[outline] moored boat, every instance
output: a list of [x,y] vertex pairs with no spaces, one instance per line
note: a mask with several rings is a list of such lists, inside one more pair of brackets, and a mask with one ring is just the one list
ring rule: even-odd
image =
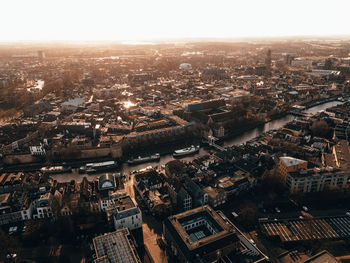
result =
[[155,154],[150,156],[144,157],[140,157],[139,155],[139,157],[134,159],[134,158],[128,160],[127,163],[132,165],[133,164],[138,164],[148,162],[155,161],[159,161],[160,157],[160,154],[158,153]]
[[191,147],[183,148],[184,149],[175,150],[173,154],[174,157],[180,157],[193,154],[198,152],[200,148],[200,146],[199,145],[195,146],[192,145]]
[[92,174],[107,171],[118,168],[117,167],[117,162],[113,161],[105,161],[107,162],[93,163],[89,163],[79,168],[79,173],[83,173]]
[[45,167],[41,168],[41,172],[45,174],[55,174],[64,173],[68,172],[67,173],[72,171],[72,169],[69,165],[68,167],[62,166],[53,166],[49,167]]

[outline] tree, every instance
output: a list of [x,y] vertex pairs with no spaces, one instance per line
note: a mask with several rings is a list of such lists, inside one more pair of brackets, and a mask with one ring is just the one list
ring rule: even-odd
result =
[[326,121],[320,120],[322,121],[317,121],[312,124],[311,128],[310,128],[314,136],[323,137],[329,137],[330,129]]
[[245,201],[241,206],[239,214],[239,221],[246,224],[251,225],[255,223],[257,218],[257,208],[255,204],[253,202],[249,201]]
[[266,193],[272,200],[279,196],[282,196],[285,192],[286,194],[286,189],[285,185],[284,180],[280,174],[277,167],[275,167],[275,168],[268,172],[263,175],[261,181],[261,185],[262,191]]

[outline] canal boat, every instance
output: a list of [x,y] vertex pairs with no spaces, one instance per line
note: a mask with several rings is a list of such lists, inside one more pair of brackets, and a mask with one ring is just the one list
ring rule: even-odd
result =
[[185,148],[177,150],[174,151],[173,156],[174,157],[180,157],[190,155],[198,152],[200,148],[200,146],[198,145],[196,146],[192,145],[192,146]]
[[70,166],[64,167],[66,166],[52,166],[50,167],[49,166],[41,168],[41,172],[48,175],[53,174],[67,173],[72,172],[72,168]]
[[117,162],[113,161],[108,161],[104,162],[94,163],[89,163],[79,168],[79,173],[83,173],[92,174],[107,171],[112,170],[117,168]]
[[139,155],[139,157],[134,159],[134,158],[128,160],[127,163],[131,165],[144,163],[154,161],[159,161],[160,159],[160,154],[158,153],[155,154],[150,156],[144,157],[140,157]]

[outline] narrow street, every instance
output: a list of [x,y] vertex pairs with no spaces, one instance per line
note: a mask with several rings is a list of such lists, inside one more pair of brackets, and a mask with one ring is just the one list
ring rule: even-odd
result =
[[[168,263],[167,257],[165,251],[161,250],[157,243],[157,238],[161,236],[162,230],[162,223],[157,220],[153,216],[142,213],[143,221],[142,229],[143,233],[144,243],[152,257],[152,258],[155,263]],[[134,189],[133,185],[134,179],[133,173],[130,177],[131,178],[127,178],[124,184],[125,190],[136,202]],[[141,211],[143,212],[141,208],[140,206]]]

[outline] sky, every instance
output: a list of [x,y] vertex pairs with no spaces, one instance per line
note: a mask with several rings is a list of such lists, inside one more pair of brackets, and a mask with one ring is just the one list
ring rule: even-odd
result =
[[228,38],[298,36],[306,35],[317,36],[340,35],[350,35],[350,24],[349,20],[350,0],[187,0],[0,0],[0,41],[35,40],[41,41],[70,40],[90,40],[94,41],[107,40],[151,40],[191,38]]

